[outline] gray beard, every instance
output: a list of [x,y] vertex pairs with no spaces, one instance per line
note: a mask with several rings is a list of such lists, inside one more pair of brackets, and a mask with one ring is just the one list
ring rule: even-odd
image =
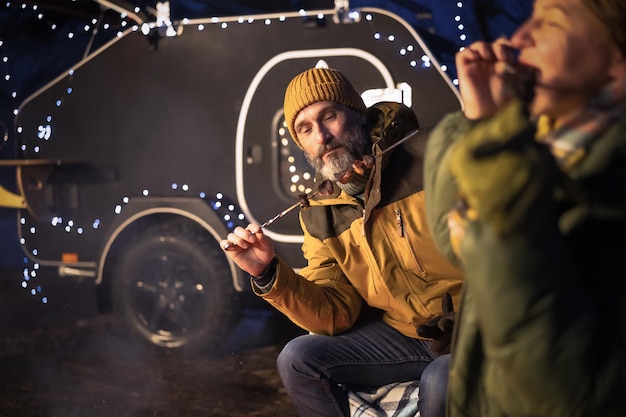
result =
[[339,157],[335,157],[333,156],[329,157],[327,163],[318,171],[324,179],[329,179],[335,181],[342,177],[344,173],[351,169],[353,164],[356,159],[353,155],[346,152]]
[[[354,126],[348,129],[342,137],[334,139],[331,143],[319,147],[317,155],[313,156],[306,154],[306,157],[311,166],[325,179],[335,181],[343,176],[344,173],[351,169],[355,161],[362,158],[365,150],[370,142],[365,130],[364,126]],[[334,149],[342,146],[346,151],[338,156],[330,155],[326,163],[321,156],[330,149]]]

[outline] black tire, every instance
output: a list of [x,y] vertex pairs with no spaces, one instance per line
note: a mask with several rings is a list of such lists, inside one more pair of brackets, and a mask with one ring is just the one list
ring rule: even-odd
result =
[[133,334],[159,347],[195,352],[208,348],[218,351],[225,345],[240,313],[241,305],[236,297],[229,265],[217,241],[208,234],[186,227],[183,223],[169,222],[149,228],[135,235],[122,251],[115,266],[112,284],[112,303],[115,315],[126,325]]

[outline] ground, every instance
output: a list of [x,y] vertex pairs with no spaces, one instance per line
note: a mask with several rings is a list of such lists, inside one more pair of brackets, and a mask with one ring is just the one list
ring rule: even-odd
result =
[[232,417],[253,416],[264,417],[296,415],[276,373],[275,359],[283,344],[301,331],[284,322],[284,318],[271,310],[253,308],[246,310],[240,326],[245,326],[237,340],[230,340],[227,354],[179,354],[156,349],[127,337],[115,324],[111,314],[97,314],[92,311],[89,285],[76,285],[68,283],[51,296],[49,305],[42,305],[19,286],[19,271],[0,272],[0,417],[193,417],[197,416]]

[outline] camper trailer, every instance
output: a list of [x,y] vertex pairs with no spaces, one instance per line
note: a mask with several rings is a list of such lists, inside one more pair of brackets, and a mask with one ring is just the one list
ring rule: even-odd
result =
[[[250,290],[249,280],[224,254],[218,243],[236,226],[269,220],[298,201],[298,195],[314,190],[314,173],[289,135],[282,113],[283,92],[292,76],[318,64],[338,69],[349,77],[368,105],[381,101],[400,101],[413,108],[423,129],[435,125],[444,114],[461,108],[458,93],[416,31],[398,16],[378,8],[341,9],[172,21],[117,8],[124,25],[107,42],[92,51],[20,103],[13,125],[17,158],[9,162],[16,167],[17,192],[0,188],[0,206],[16,208],[20,243],[27,259],[23,285],[40,297],[42,275],[59,280],[92,280],[102,309],[112,308],[117,317],[138,337],[159,347],[199,349],[218,344],[230,333],[241,309],[238,293]],[[268,226],[265,231],[275,242],[278,253],[296,268],[303,267],[298,210],[293,210]]]

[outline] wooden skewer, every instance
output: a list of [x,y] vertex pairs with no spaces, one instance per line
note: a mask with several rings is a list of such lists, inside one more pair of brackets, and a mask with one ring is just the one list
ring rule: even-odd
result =
[[[296,203],[295,203],[276,215],[262,224],[261,225],[262,228],[266,227],[272,224],[273,222],[282,217],[297,207],[301,206],[302,202],[300,201]],[[306,195],[306,199],[312,198],[319,194],[319,191],[316,191]]]
[[[262,224],[261,223],[261,228],[265,228],[294,209],[304,204],[300,201],[293,204],[271,218],[266,221]],[[224,251],[234,250],[237,245],[229,242],[223,248]],[[305,201],[309,199],[314,197],[319,194],[319,191],[311,192],[305,196]]]

